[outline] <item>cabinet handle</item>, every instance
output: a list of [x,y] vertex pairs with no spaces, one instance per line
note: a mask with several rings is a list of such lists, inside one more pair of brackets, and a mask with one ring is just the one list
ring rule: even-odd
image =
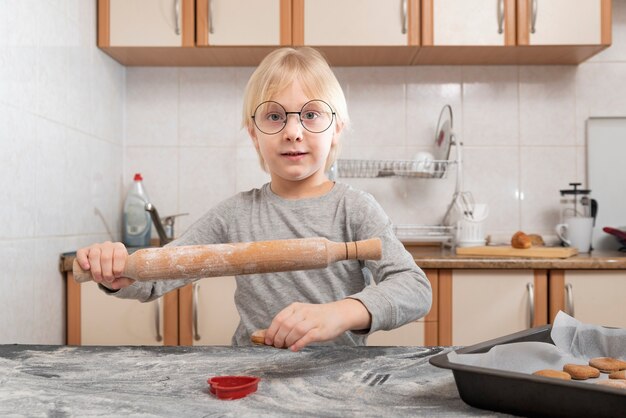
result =
[[575,317],[574,303],[573,298],[573,287],[571,283],[567,283],[565,286],[566,298],[566,305],[565,307],[566,313],[573,317]]
[[503,33],[504,15],[504,0],[498,0],[497,14],[498,20],[498,33],[501,34]]
[[161,333],[160,314],[161,310],[162,302],[161,298],[160,298],[156,300],[155,307],[155,321],[156,337],[156,341],[160,343],[163,339]]
[[408,0],[402,0],[401,4],[402,12],[402,34],[407,34],[408,28]]
[[534,284],[530,282],[528,282],[526,287],[527,287],[529,306],[529,328],[532,328],[534,323],[535,315],[534,289]]
[[200,341],[201,337],[198,331],[198,298],[199,284],[195,282],[192,287],[192,296],[193,300],[192,305],[193,332],[193,337],[195,341]]
[[207,18],[208,34],[213,34],[214,32],[214,27],[212,17],[213,15],[212,2],[211,0],[207,0]]
[[180,18],[180,0],[175,0],[174,7],[175,5],[175,33],[176,35],[180,35],[180,26],[179,22]]
[[532,0],[531,9],[531,28],[530,32],[534,34],[536,31],[536,23],[538,11],[538,5],[537,0]]

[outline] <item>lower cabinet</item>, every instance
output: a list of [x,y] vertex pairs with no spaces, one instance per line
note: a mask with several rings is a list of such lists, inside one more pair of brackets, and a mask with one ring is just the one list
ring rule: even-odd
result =
[[100,290],[95,282],[78,283],[74,281],[70,271],[67,278],[67,344],[72,345],[174,345],[178,344],[177,299],[177,291],[172,292],[157,300],[146,303],[140,303],[135,300],[120,299],[107,295]]
[[626,303],[624,303],[624,295],[626,295],[626,271],[622,270],[551,270],[550,275],[550,316],[551,320],[561,310],[581,321],[581,322],[612,327],[626,328]]
[[235,277],[230,276],[214,277],[202,279],[179,289],[179,327],[180,345],[231,345],[231,340],[240,320],[234,301],[234,295],[236,287]]
[[547,270],[508,270],[490,269],[478,270],[464,269],[462,270],[439,270],[439,345],[470,345],[547,323]]

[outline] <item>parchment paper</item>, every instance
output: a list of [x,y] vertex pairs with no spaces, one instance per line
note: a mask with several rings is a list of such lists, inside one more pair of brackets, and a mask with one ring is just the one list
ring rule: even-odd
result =
[[[585,324],[561,311],[556,316],[551,332],[551,337],[555,344],[536,342],[525,342],[506,344],[494,346],[489,352],[476,354],[459,354],[455,352],[448,353],[448,360],[453,363],[531,374],[536,371],[544,369],[562,370],[563,366],[568,363],[587,365],[590,358],[598,357],[613,357],[626,361],[626,329],[616,328],[606,328],[597,325]],[[608,375],[601,372],[600,379],[607,379]],[[584,382],[596,381],[599,379],[589,379]]]

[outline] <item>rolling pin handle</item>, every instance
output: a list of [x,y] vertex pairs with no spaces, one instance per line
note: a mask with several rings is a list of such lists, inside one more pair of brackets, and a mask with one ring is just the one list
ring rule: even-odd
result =
[[77,260],[74,260],[72,269],[75,282],[80,283],[82,283],[87,282],[92,280],[92,276],[90,271],[82,269],[79,264]]
[[354,259],[361,260],[380,260],[382,257],[382,243],[380,238],[372,238],[372,239],[357,241],[349,244],[354,244]]

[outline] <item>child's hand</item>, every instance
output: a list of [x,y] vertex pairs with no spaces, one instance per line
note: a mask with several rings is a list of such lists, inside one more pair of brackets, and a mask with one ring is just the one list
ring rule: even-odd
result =
[[345,299],[336,302],[321,304],[293,303],[277,314],[265,334],[265,344],[274,346],[279,348],[286,347],[295,352],[314,342],[328,341],[336,338],[346,331],[356,329],[367,329],[370,324],[370,313],[360,301],[353,299]]
[[126,287],[132,284],[134,280],[122,276],[128,254],[125,246],[119,242],[113,243],[108,241],[101,244],[95,244],[77,251],[76,258],[80,266],[85,270],[90,270],[93,279],[96,283],[100,283],[109,289],[116,290]]

